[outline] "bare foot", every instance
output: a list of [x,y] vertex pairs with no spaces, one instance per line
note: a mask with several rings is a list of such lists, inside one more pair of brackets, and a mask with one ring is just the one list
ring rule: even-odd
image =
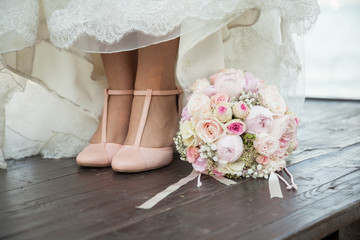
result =
[[[107,125],[106,138],[106,143],[114,143],[123,144],[127,135],[129,123],[133,95],[113,96],[109,96],[108,113]],[[102,118],[99,125],[90,142],[93,143],[101,143],[102,123]]]
[[[166,147],[172,146],[174,136],[178,128],[178,117],[176,99],[177,95],[173,95],[169,96],[152,96],[149,110],[147,119],[142,137],[140,146],[153,148]],[[129,130],[124,145],[132,145],[134,142],[137,133],[140,120],[145,96],[134,96],[131,113]]]

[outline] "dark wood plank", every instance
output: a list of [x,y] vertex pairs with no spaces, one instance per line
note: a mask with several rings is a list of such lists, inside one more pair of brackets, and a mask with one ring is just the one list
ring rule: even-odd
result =
[[284,199],[269,199],[267,181],[246,179],[238,181],[237,185],[228,187],[207,176],[202,177],[203,187],[196,189],[196,181],[192,182],[183,187],[150,210],[143,210],[134,208],[165,188],[190,173],[192,166],[178,160],[178,155],[169,167],[140,174],[124,174],[114,173],[110,168],[96,169],[77,167],[74,159],[42,159],[38,156],[21,160],[8,161],[8,171],[0,171],[0,238],[9,239],[134,239],[184,239],[213,238],[230,239],[234,238],[253,239],[287,239],[303,236],[313,239],[322,237],[360,217],[359,210],[360,192],[359,188],[360,182],[359,172],[360,166],[360,104],[349,102],[334,102],[312,101],[305,104],[307,111],[302,117],[302,127],[299,131],[300,148],[290,160],[290,169],[294,175],[299,186],[299,191],[284,191]]

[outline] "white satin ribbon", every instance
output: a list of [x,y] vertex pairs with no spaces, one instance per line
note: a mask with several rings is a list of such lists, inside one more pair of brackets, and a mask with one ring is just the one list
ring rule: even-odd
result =
[[238,183],[230,179],[226,178],[222,176],[218,176],[214,175],[216,176],[212,176],[213,178],[222,183],[228,186],[231,185],[236,184]]
[[198,177],[199,173],[194,170],[187,176],[188,177],[183,178],[176,183],[171,185],[163,191],[155,195],[155,196],[148,200],[146,202],[139,206],[137,206],[137,208],[144,209],[149,209],[156,205],[159,202],[178,189],[182,186],[193,180]]
[[269,186],[270,198],[278,197],[279,198],[283,198],[282,190],[281,189],[279,180],[278,176],[274,173],[272,172],[270,175],[268,182],[269,182]]
[[[197,186],[201,188],[202,184],[200,180],[201,174],[193,170],[189,175],[184,178],[183,178],[176,183],[171,185],[163,191],[157,194],[153,197],[146,201],[146,202],[139,206],[137,206],[137,208],[144,209],[149,209],[156,205],[159,202],[164,199],[170,194],[174,192],[182,186],[195,179],[195,178],[199,178],[197,180]],[[236,182],[232,180],[225,178],[221,176],[212,176],[213,178],[222,183],[228,186],[231,185],[236,184]]]

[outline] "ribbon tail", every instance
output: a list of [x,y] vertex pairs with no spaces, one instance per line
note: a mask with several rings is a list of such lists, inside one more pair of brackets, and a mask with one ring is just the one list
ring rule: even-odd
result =
[[283,198],[282,190],[281,189],[279,180],[278,176],[274,173],[273,172],[270,174],[269,181],[269,186],[270,198],[278,197],[279,198]]
[[228,186],[231,185],[236,184],[238,183],[230,179],[226,178],[222,176],[217,176],[215,175],[211,177],[213,177],[213,178],[222,183]]
[[184,178],[180,179],[177,183],[171,185],[161,192],[160,192],[153,197],[148,200],[141,205],[139,206],[137,206],[137,208],[144,209],[150,209],[162,200],[172,193],[178,189],[182,186],[195,179],[199,175],[194,169],[189,175]]

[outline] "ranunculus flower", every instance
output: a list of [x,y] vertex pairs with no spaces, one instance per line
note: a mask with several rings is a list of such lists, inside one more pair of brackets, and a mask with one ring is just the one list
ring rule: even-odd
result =
[[257,93],[261,85],[261,81],[253,76],[251,73],[247,72],[244,73],[245,84],[244,89],[246,92],[250,91],[254,93]]
[[237,102],[233,105],[232,109],[233,111],[233,115],[238,118],[245,119],[247,116],[249,112],[249,109],[245,102],[240,101],[242,102]]
[[213,87],[215,86],[211,85],[210,86],[206,88],[201,92],[204,94],[208,96],[209,97],[210,97],[214,96],[217,92],[217,90]]
[[272,126],[273,120],[273,113],[266,108],[265,108],[261,106],[255,106],[250,109],[250,110],[248,115],[245,120],[245,123],[247,128],[247,132],[254,134],[267,133],[269,132]]
[[230,97],[236,97],[240,96],[241,92],[243,91],[244,85],[244,78],[243,74],[241,70],[229,70],[227,71],[218,73],[215,80],[214,81],[214,86],[217,91],[220,92],[227,94]]
[[226,125],[227,131],[229,134],[240,135],[244,133],[246,129],[246,127],[244,123],[239,119],[234,119],[232,120],[227,122]]
[[191,121],[184,121],[184,122],[180,124],[180,133],[183,139],[185,145],[188,146],[192,145],[194,143],[195,139],[195,130],[193,126]]
[[209,81],[205,78],[200,78],[202,79],[197,79],[193,84],[191,87],[191,89],[194,93],[197,92],[201,92],[205,89],[210,86],[210,85]]
[[200,157],[198,157],[192,165],[194,169],[195,170],[199,172],[204,172],[206,169],[207,164],[207,160]]
[[269,162],[270,158],[268,156],[260,155],[256,158],[256,162],[262,165],[265,165]]
[[224,163],[231,162],[238,160],[243,152],[243,142],[240,136],[236,135],[226,135],[218,140],[216,144],[217,148],[216,152],[220,162]]
[[212,143],[226,134],[226,130],[224,126],[223,126],[221,122],[215,118],[211,117],[212,118],[207,118],[199,120],[197,123],[195,128],[197,136],[203,141],[206,143]]
[[193,163],[194,163],[197,158],[198,158],[200,154],[199,152],[199,148],[197,147],[190,146],[189,148],[188,146],[186,153],[186,157],[188,161],[188,162]]
[[187,106],[187,109],[190,114],[193,115],[198,112],[202,112],[202,113],[211,111],[210,98],[204,94],[202,93],[193,93],[189,99]]
[[221,122],[226,122],[232,119],[232,110],[228,103],[226,102],[222,102],[216,106],[214,110],[214,116]]
[[214,107],[215,106],[220,103],[223,102],[228,102],[230,98],[229,97],[229,96],[224,93],[216,93],[215,95],[210,98],[211,103]]
[[188,111],[187,108],[187,106],[185,106],[182,111],[181,118],[181,120],[182,122],[191,120],[191,116]]
[[269,109],[273,114],[278,115],[283,115],[286,111],[287,108],[284,100],[280,93],[278,88],[272,85],[271,86],[267,86],[260,91],[260,94],[262,98],[262,104]]
[[254,146],[257,151],[258,152],[263,155],[268,157],[275,153],[279,148],[279,141],[275,138],[269,134],[265,133],[261,133],[261,134],[256,135],[256,138],[254,142]]

